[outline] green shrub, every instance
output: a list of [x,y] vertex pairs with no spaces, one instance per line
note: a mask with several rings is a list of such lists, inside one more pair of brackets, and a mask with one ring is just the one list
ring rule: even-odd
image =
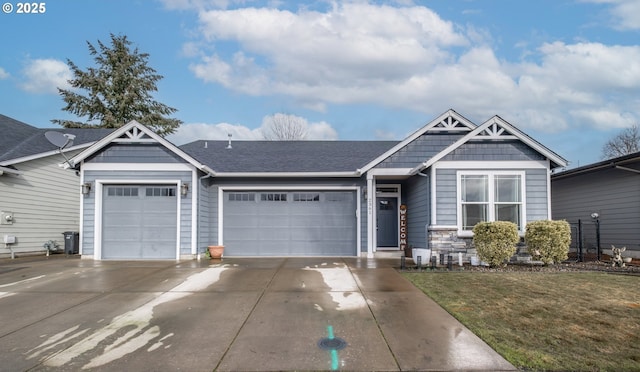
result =
[[529,254],[533,257],[542,261],[546,264],[556,263],[568,259],[569,246],[571,241],[571,231],[569,223],[563,220],[541,220],[528,223],[526,227],[525,240]]
[[511,222],[503,221],[497,221],[493,222],[481,222],[475,225],[473,229],[474,236],[473,241],[475,247],[481,260],[486,262],[491,266],[498,266],[505,265],[505,261],[515,254],[516,250],[516,244],[520,241],[517,225]]

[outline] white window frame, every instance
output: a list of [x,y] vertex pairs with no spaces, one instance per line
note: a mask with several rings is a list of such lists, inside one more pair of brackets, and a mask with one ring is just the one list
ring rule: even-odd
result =
[[463,230],[462,209],[462,176],[487,176],[489,192],[488,199],[488,221],[495,221],[495,206],[501,203],[496,203],[495,198],[495,180],[496,176],[520,176],[521,183],[520,186],[520,220],[519,233],[523,235],[526,224],[526,171],[506,170],[493,170],[489,171],[483,170],[462,170],[457,172],[456,178],[457,182],[456,188],[457,218],[458,236],[474,236],[471,230]]

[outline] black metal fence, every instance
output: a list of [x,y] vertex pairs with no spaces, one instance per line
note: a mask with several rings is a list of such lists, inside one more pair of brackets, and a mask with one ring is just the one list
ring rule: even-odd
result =
[[600,237],[600,223],[598,219],[584,221],[580,220],[570,223],[571,227],[571,243],[569,253],[569,258],[580,262],[587,261],[600,261],[602,258],[602,253]]

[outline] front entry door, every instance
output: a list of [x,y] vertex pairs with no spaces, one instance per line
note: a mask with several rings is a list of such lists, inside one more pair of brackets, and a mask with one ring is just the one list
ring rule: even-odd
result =
[[397,197],[377,197],[377,247],[398,247],[398,210],[397,205],[398,201]]

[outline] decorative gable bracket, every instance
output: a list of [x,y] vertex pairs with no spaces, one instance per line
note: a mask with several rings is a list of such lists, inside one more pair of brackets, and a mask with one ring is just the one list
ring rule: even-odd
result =
[[118,138],[113,139],[112,142],[123,143],[149,143],[156,142],[156,140],[152,138],[146,133],[136,126],[133,126],[121,134]]
[[517,139],[516,135],[513,135],[497,122],[493,122],[477,134],[476,137],[478,139],[502,139],[500,140],[509,139]]
[[464,123],[454,117],[453,115],[449,115],[433,125],[428,131],[431,132],[445,132],[443,131],[450,132],[467,132],[471,131],[474,127],[466,123]]

